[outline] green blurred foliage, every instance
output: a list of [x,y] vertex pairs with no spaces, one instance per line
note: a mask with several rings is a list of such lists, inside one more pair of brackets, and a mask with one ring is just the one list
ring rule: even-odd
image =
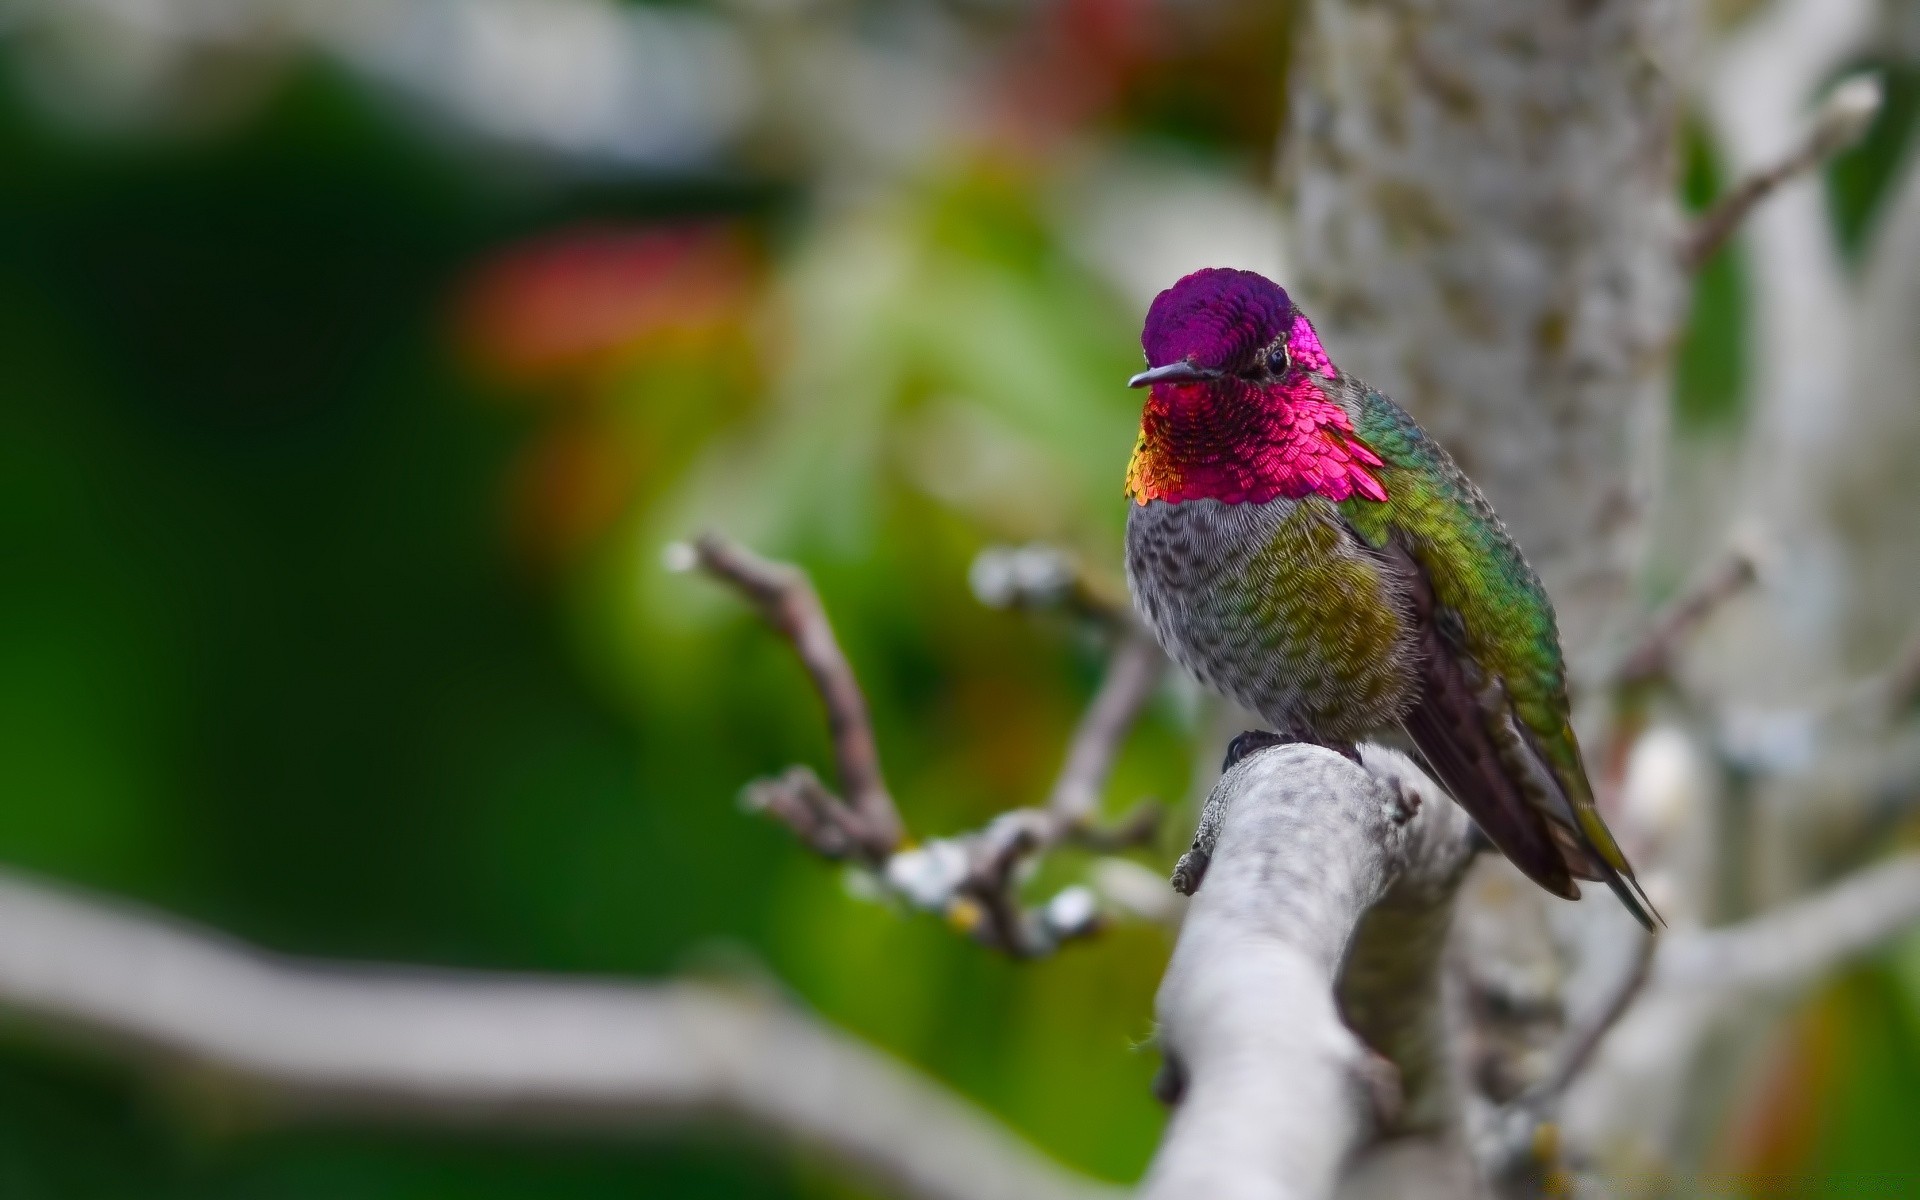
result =
[[[1127,930],[1035,967],[1000,962],[941,926],[848,898],[838,874],[732,803],[749,776],[827,757],[818,710],[792,657],[727,595],[659,569],[662,544],[710,520],[812,565],[870,693],[892,778],[916,830],[947,833],[1041,796],[1101,659],[1074,631],[983,610],[966,594],[966,564],[995,535],[1068,534],[1111,562],[1119,531],[1118,479],[1130,441],[1130,315],[1059,252],[1034,177],[1019,168],[969,163],[810,239],[769,293],[745,369],[723,369],[738,338],[646,356],[563,387],[500,384],[461,365],[447,315],[474,260],[525,235],[579,221],[728,214],[777,243],[796,217],[780,189],[529,180],[419,140],[329,72],[307,69],[246,129],[207,143],[117,145],[56,137],[10,101],[0,117],[0,343],[8,400],[0,410],[0,794],[0,853],[9,864],[157,904],[287,953],[645,977],[686,969],[767,970],[828,1018],[903,1055],[992,1107],[1064,1160],[1118,1179],[1137,1174],[1159,1128],[1144,1041],[1165,937]],[[0,1070],[0,1194],[11,1196],[785,1195],[840,1187],[720,1137],[670,1147],[248,1130],[109,1069],[81,1066],[17,1040]],[[542,559],[515,546],[514,481],[528,447],[579,420],[632,461],[638,477],[624,516],[572,559]],[[1119,765],[1116,801],[1185,790],[1188,737],[1170,712],[1153,718]],[[1040,494],[1007,498],[993,479],[945,479],[955,429],[977,432],[971,471],[1011,443],[1044,465]]]
[[1884,89],[1883,108],[1862,138],[1852,148],[1836,156],[1824,175],[1830,208],[1838,241],[1851,260],[1857,262],[1865,251],[1874,220],[1890,197],[1889,190],[1908,161],[1908,150],[1916,116],[1920,116],[1920,67],[1903,61],[1882,59],[1862,62],[1849,67],[1840,77],[1870,71],[1878,76]]
[[[1743,415],[1748,281],[1740,238],[1730,240],[1703,265],[1695,277],[1687,322],[1676,352],[1674,371],[1673,416],[1681,433],[1724,433],[1737,428]],[[1697,122],[1688,122],[1682,133],[1681,197],[1689,215],[1702,213],[1720,197],[1726,185],[1712,142]]]
[[[1912,1136],[1914,1082],[1920,1078],[1920,1029],[1911,988],[1895,971],[1877,963],[1848,973],[1815,1002],[1828,1010],[1825,1015],[1842,1034],[1831,1066],[1831,1100],[1820,1109],[1801,1195],[1834,1198],[1909,1194],[1920,1177],[1920,1140]],[[1911,948],[1902,957],[1912,959]]]

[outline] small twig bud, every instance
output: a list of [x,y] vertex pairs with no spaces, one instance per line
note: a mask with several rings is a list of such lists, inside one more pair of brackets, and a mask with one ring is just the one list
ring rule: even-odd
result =
[[1093,890],[1080,884],[1064,888],[1045,905],[1041,917],[1049,933],[1057,940],[1064,940],[1089,934],[1098,926],[1100,915],[1098,902]]
[[1076,571],[1068,555],[1054,548],[1037,542],[1021,547],[990,547],[976,556],[969,570],[969,584],[977,599],[991,608],[1052,607],[1062,604],[1071,596],[1076,580]]
[[890,886],[918,907],[931,911],[945,911],[969,873],[970,859],[965,847],[955,840],[936,839],[914,849],[896,853],[886,863],[885,876]]
[[1679,248],[1680,263],[1689,270],[1697,270],[1712,257],[1761,201],[1791,180],[1815,170],[1862,137],[1884,104],[1884,87],[1878,75],[1864,72],[1846,79],[1829,94],[1796,147],[1778,161],[1755,171],[1739,182],[1687,232]]
[[663,548],[661,558],[663,568],[672,573],[687,573],[695,569],[699,564],[698,553],[691,544],[683,541],[672,541]]
[[1834,88],[1820,108],[1817,121],[1818,137],[1830,152],[1845,148],[1859,139],[1882,109],[1885,97],[1884,83],[1876,73],[1862,73],[1847,78]]

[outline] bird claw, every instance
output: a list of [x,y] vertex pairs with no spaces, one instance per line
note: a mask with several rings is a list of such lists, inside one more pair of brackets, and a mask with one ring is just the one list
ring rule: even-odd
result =
[[1303,740],[1293,735],[1263,730],[1248,730],[1237,734],[1228,744],[1221,769],[1224,773],[1255,752],[1272,747],[1297,743]]
[[[1226,797],[1216,788],[1203,807],[1198,828],[1188,852],[1179,859],[1171,878],[1172,887],[1182,895],[1192,896],[1197,892],[1205,876],[1226,807]],[[1222,767],[1223,774],[1253,754],[1272,747],[1295,744],[1316,745],[1339,753],[1360,764],[1358,749],[1353,743],[1323,742],[1293,734],[1261,730],[1248,730],[1237,735],[1229,742]]]
[[1152,1093],[1160,1103],[1169,1108],[1177,1107],[1184,1098],[1188,1081],[1184,1063],[1171,1052],[1163,1050],[1162,1062],[1152,1081]]
[[1357,765],[1364,766],[1357,744],[1350,741],[1325,741],[1311,743],[1333,751],[1348,759]]
[[1264,730],[1250,730],[1239,733],[1229,742],[1221,769],[1224,773],[1255,752],[1277,746],[1294,744],[1315,745],[1338,753],[1359,765],[1363,765],[1356,743],[1346,741],[1323,741],[1291,733],[1282,733]]

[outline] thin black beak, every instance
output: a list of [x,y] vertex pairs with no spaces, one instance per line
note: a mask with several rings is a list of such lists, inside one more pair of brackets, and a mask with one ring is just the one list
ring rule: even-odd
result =
[[1186,361],[1181,360],[1141,372],[1131,377],[1127,383],[1130,388],[1146,387],[1159,382],[1190,383],[1201,382],[1219,377],[1220,372],[1200,368]]

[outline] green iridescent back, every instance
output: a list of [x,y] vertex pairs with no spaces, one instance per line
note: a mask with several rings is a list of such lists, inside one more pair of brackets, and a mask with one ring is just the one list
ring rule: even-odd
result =
[[1535,737],[1573,803],[1590,801],[1591,791],[1569,722],[1565,667],[1551,602],[1540,582],[1502,526],[1487,500],[1440,446],[1400,407],[1377,392],[1343,380],[1339,396],[1361,438],[1384,462],[1374,473],[1389,493],[1385,504],[1354,498],[1339,505],[1348,522],[1374,546],[1383,546],[1396,531],[1428,575],[1438,602],[1460,614],[1466,649],[1484,668],[1504,681],[1514,712]]

